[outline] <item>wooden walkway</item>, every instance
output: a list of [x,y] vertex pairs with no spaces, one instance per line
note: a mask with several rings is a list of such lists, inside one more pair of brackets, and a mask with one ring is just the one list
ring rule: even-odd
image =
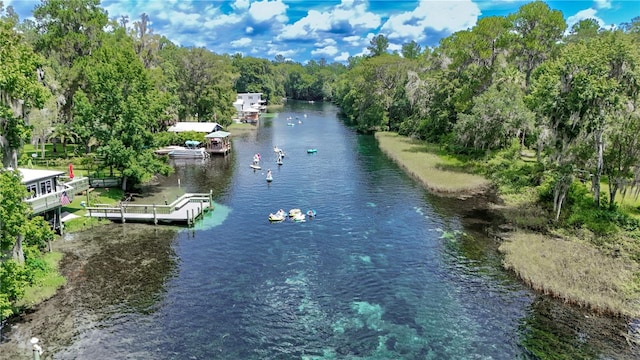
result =
[[166,205],[146,204],[131,204],[126,202],[114,207],[113,205],[99,204],[86,208],[90,217],[100,218],[123,222],[151,222],[155,224],[186,224],[188,227],[194,225],[195,221],[208,211],[213,210],[212,193],[207,194],[185,194],[170,204]]

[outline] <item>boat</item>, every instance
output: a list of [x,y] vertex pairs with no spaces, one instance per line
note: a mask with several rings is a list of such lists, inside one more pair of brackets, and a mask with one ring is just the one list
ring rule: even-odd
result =
[[289,217],[293,217],[299,214],[302,214],[302,211],[298,208],[293,209],[289,210],[289,214],[288,212]]
[[316,153],[317,151],[318,150],[314,148],[310,149],[312,148],[308,149],[307,148],[307,153]]
[[267,182],[271,182],[273,181],[273,177],[269,175],[267,175],[266,180]]
[[185,144],[187,146],[180,148],[176,148],[172,150],[167,155],[172,158],[205,158],[209,157],[209,153],[203,148],[199,147],[200,143],[199,141],[186,141]]
[[260,170],[261,168],[262,167],[256,164],[250,164],[250,167],[255,170]]
[[312,209],[309,209],[306,214],[307,216],[311,217],[315,217],[316,215],[316,211]]
[[269,221],[274,222],[280,222],[284,220],[286,215],[284,211],[281,209],[275,213],[270,213],[269,216]]
[[292,123],[289,123],[286,125],[290,126],[294,126],[296,124]]
[[283,162],[281,158],[278,158],[277,163],[277,165],[283,165]]

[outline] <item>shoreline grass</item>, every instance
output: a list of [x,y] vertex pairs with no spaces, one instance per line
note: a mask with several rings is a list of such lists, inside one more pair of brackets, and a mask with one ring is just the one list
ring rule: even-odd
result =
[[631,286],[638,272],[638,264],[631,260],[620,257],[615,258],[606,254],[589,244],[540,234],[516,231],[509,234],[500,245],[499,250],[504,255],[503,266],[517,275],[533,289],[575,305],[589,308],[595,311],[615,315],[640,316],[640,304],[638,300],[638,290]]
[[[640,266],[632,257],[634,250],[617,251],[599,247],[588,241],[586,234],[550,234],[544,231],[549,216],[536,204],[532,192],[500,195],[502,205],[487,204],[502,214],[511,226],[511,231],[497,235],[502,239],[499,249],[503,257],[504,268],[515,273],[532,289],[575,305],[616,316],[640,317]],[[441,155],[423,143],[392,133],[378,132],[376,138],[382,151],[412,176],[416,178],[429,190],[441,195],[482,192],[489,187],[488,181],[477,175],[445,169],[464,168],[465,163]],[[634,200],[628,199],[627,206],[638,208]],[[541,232],[526,232],[521,228],[540,229]]]
[[464,165],[461,161],[451,158],[445,158],[436,154],[423,143],[391,132],[377,132],[375,136],[382,151],[393,160],[409,174],[421,182],[430,191],[443,195],[475,194],[485,192],[490,186],[490,182],[482,176],[462,171],[457,171],[453,169],[462,169]]

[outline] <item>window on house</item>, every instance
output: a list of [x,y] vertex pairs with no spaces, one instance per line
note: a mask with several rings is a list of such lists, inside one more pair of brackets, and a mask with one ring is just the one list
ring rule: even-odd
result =
[[33,198],[37,196],[37,185],[35,184],[30,184],[28,185],[27,186],[27,190],[29,194],[29,198]]
[[50,178],[49,180],[47,180],[40,182],[40,185],[41,195],[47,194],[51,192],[52,190],[52,182]]

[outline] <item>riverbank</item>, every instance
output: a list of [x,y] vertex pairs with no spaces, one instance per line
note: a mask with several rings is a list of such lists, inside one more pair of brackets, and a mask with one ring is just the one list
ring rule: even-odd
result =
[[[521,230],[520,224],[544,221],[541,211],[527,196],[517,198],[501,198],[501,204],[486,204],[505,218],[510,231],[498,235],[503,241],[499,248],[504,256],[503,263],[506,269],[514,272],[533,289],[576,305],[587,307],[599,312],[636,317],[640,316],[640,292],[635,281],[640,266],[625,253],[604,251],[583,238],[590,234],[554,234],[532,233]],[[439,195],[465,197],[486,192],[491,187],[488,181],[481,176],[462,171],[464,164],[437,154],[435,150],[422,143],[389,132],[380,132],[375,134],[380,148],[403,169],[422,183],[429,190]]]
[[486,192],[490,186],[490,182],[482,176],[471,174],[465,171],[463,163],[453,158],[446,158],[435,154],[434,150],[422,142],[388,132],[377,132],[376,137],[382,151],[408,173],[419,181],[429,190],[440,195],[468,196]]

